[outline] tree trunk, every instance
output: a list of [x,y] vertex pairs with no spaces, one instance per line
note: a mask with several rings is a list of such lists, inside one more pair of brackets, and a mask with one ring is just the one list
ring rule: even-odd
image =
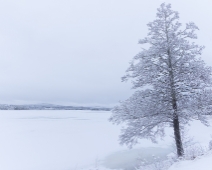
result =
[[[180,130],[179,121],[177,113],[177,103],[175,90],[174,85],[174,75],[173,75],[171,59],[170,50],[167,51],[169,58],[169,67],[170,69],[169,73],[171,85],[171,92],[172,102],[172,106],[174,111],[173,116],[173,122],[174,134],[175,138],[176,146],[178,157],[182,157],[184,153],[181,137]],[[168,41],[168,37],[167,35],[167,39]]]
[[175,116],[173,122],[174,132],[175,140],[176,144],[177,152],[178,157],[182,157],[184,153],[184,150],[183,149],[181,137],[179,123],[178,117],[175,113]]
[[181,137],[180,128],[179,119],[177,113],[177,105],[175,93],[173,91],[172,98],[173,96],[172,104],[174,112],[173,117],[173,122],[174,134],[176,146],[177,152],[178,157],[182,157],[184,154],[184,153]]

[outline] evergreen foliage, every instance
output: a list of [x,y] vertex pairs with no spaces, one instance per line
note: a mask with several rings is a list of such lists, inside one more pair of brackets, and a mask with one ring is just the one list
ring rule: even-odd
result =
[[183,156],[183,149],[180,130],[183,126],[193,119],[198,119],[207,126],[208,124],[205,114],[211,114],[212,110],[211,103],[211,92],[210,88],[212,85],[211,72],[211,68],[205,65],[202,59],[197,57],[201,55],[201,54],[204,47],[189,41],[197,38],[195,31],[199,29],[193,22],[187,23],[185,29],[181,30],[181,24],[179,21],[179,14],[171,9],[171,5],[163,3],[160,7],[157,12],[156,20],[155,20],[147,25],[149,30],[147,37],[139,41],[140,44],[148,44],[149,49],[144,49],[134,57],[127,71],[127,74],[121,80],[126,81],[132,78],[133,88],[138,90],[128,99],[122,102],[112,110],[113,113],[109,120],[117,124],[126,123],[126,128],[122,130],[120,138],[121,144],[126,144],[131,146],[137,143],[139,138],[146,138],[156,142],[156,138],[165,136],[164,129],[167,125],[173,127],[173,128],[178,156]]

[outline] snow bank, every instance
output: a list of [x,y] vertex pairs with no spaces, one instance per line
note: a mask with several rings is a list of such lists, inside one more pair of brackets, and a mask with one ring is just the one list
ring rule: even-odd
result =
[[201,157],[197,157],[196,159],[192,160],[186,160],[175,163],[168,169],[170,170],[202,170],[200,169],[205,170],[211,170],[212,168],[212,153],[210,150],[210,152]]

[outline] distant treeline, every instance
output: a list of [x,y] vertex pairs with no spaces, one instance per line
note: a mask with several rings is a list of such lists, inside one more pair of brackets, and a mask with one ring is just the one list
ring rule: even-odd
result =
[[110,111],[111,109],[112,108],[100,107],[92,107],[76,106],[69,106],[53,105],[13,105],[1,104],[0,106],[0,110],[85,110],[102,111]]

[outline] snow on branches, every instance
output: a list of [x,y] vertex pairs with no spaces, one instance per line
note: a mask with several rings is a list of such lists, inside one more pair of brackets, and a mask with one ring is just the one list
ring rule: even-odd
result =
[[132,78],[133,82],[133,88],[138,90],[128,99],[122,102],[112,110],[113,113],[110,119],[113,123],[127,123],[126,128],[122,130],[120,138],[121,143],[131,146],[137,142],[139,138],[148,138],[155,142],[157,136],[164,136],[164,127],[167,125],[171,125],[174,129],[176,144],[178,151],[178,156],[182,156],[183,150],[180,135],[180,127],[185,123],[193,119],[198,119],[202,122],[207,125],[207,121],[204,115],[211,114],[212,110],[211,103],[212,105],[212,93],[210,89],[212,85],[211,73],[211,67],[206,66],[204,62],[201,58],[196,58],[201,54],[204,47],[196,44],[190,40],[198,38],[195,32],[199,28],[193,23],[187,23],[185,29],[180,30],[182,25],[179,21],[179,16],[178,12],[171,10],[171,5],[163,3],[158,10],[156,20],[147,24],[149,31],[147,37],[139,41],[140,44],[149,44],[149,49],[145,49],[135,56],[128,69],[127,70],[127,74],[121,79],[125,81]]

